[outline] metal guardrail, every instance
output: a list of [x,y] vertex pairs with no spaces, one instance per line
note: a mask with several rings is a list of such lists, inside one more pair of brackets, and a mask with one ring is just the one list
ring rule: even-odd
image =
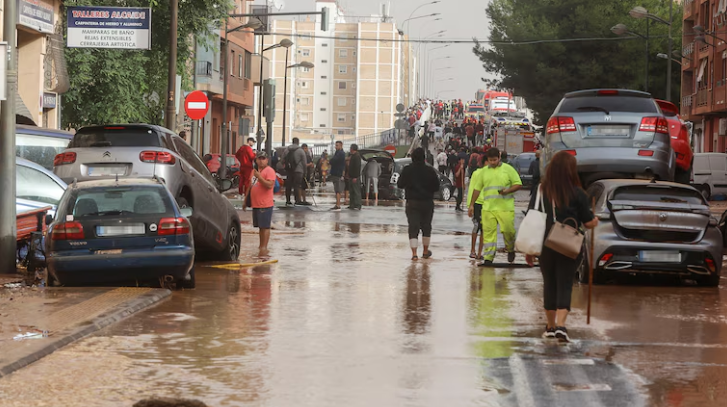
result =
[[196,74],[202,76],[206,76],[211,77],[212,75],[212,63],[207,61],[197,61],[196,64]]

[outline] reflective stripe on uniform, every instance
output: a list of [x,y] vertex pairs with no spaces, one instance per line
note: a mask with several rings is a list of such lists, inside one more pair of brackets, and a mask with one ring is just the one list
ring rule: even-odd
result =
[[514,199],[514,194],[502,195],[499,194],[495,195],[488,195],[483,198],[484,200],[495,199]]

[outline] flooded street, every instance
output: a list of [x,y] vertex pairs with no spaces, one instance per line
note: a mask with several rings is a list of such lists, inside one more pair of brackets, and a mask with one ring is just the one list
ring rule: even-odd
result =
[[[109,327],[0,380],[0,406],[128,406],[151,395],[199,399],[210,406],[686,406],[723,407],[727,394],[727,299],[722,288],[710,289],[662,279],[627,279],[616,284],[594,287],[592,323],[586,326],[587,287],[576,285],[569,330],[574,341],[567,345],[547,344],[540,338],[545,322],[542,310],[542,278],[537,268],[478,268],[469,258],[471,221],[464,215],[455,214],[451,205],[436,207],[431,260],[410,261],[403,207],[383,206],[331,214],[324,208],[276,210],[271,249],[278,263],[254,267],[197,264],[197,289],[174,292],[167,301]],[[258,239],[249,226],[243,228],[243,253],[253,253]],[[239,263],[254,261],[248,254]]]

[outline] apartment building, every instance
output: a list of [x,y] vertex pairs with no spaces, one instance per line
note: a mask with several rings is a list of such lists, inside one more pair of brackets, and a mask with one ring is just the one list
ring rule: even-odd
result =
[[[727,29],[727,3],[723,0],[683,0],[683,13],[682,86],[681,115],[683,119],[693,123],[693,143],[695,152],[725,152],[727,148],[727,45],[725,41]],[[695,26],[701,27],[706,33],[704,42],[698,41]]]
[[[15,98],[16,116],[18,123],[58,129],[60,125],[60,95],[70,89],[64,54],[65,43],[62,36],[60,8],[61,0],[18,0],[17,39],[18,94],[6,96]],[[0,17],[4,13],[0,9]]]
[[[228,152],[233,153],[243,144],[251,131],[251,125],[254,115],[253,105],[256,85],[259,80],[259,59],[254,53],[254,33],[249,30],[239,30],[228,33],[229,46],[227,50],[227,64],[228,84],[227,88]],[[223,118],[223,77],[225,58],[222,53],[224,48],[225,26],[214,32],[215,38],[212,46],[200,43],[196,44],[196,60],[194,64],[196,89],[206,92],[211,102],[211,106],[204,120],[199,120],[196,138],[191,140],[194,148],[201,154],[220,153]],[[236,0],[233,12],[237,14],[249,13],[253,0]],[[248,19],[229,19],[227,26],[231,29],[246,23]]]
[[[393,128],[397,103],[409,103],[413,95],[415,60],[408,44],[401,40],[406,38],[399,32],[392,18],[386,16],[348,17],[335,0],[317,0],[316,11],[329,8],[330,26],[327,32],[321,31],[319,15],[300,20],[271,20],[269,29],[274,35],[265,36],[264,47],[269,47],[287,37],[295,43],[289,49],[279,48],[268,51],[265,56],[271,60],[271,78],[276,79],[276,119],[274,125],[274,145],[282,144],[283,126],[285,126],[286,145],[295,135],[302,140],[330,142],[331,138],[348,135],[362,136],[381,132]],[[304,61],[314,63],[314,68],[285,68],[297,65]],[[284,102],[286,113],[283,125]],[[287,70],[287,92],[285,86]]]

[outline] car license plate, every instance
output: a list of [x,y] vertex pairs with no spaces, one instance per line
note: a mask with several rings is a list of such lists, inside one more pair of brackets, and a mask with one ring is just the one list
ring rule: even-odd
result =
[[641,262],[647,262],[670,263],[681,263],[681,253],[677,251],[639,251],[639,258]]
[[626,125],[620,126],[616,125],[612,126],[597,126],[587,126],[587,136],[613,136],[622,137],[629,136],[630,132],[630,126]]
[[120,254],[122,253],[122,249],[114,249],[110,250],[98,250],[94,253],[101,255],[105,255]]
[[126,171],[126,166],[102,166],[98,167],[88,167],[88,176],[102,176],[121,175],[125,175]]
[[134,235],[144,235],[146,231],[145,224],[130,224],[132,225],[112,226],[97,226],[97,235],[100,237],[127,236]]

